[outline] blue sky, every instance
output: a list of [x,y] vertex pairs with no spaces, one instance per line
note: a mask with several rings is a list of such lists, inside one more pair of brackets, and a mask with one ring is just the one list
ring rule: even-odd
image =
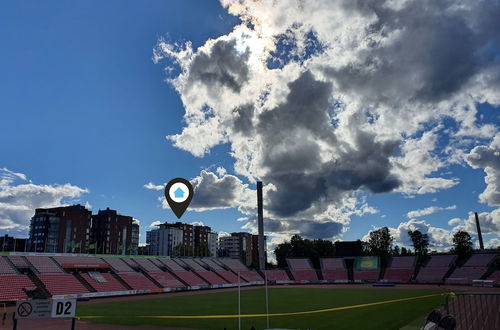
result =
[[[498,100],[493,96],[498,87],[490,84],[491,91],[478,95],[486,73],[497,74],[499,56],[477,62],[466,78],[471,84],[457,87],[451,80],[464,78],[451,76],[432,90],[422,88],[419,95],[428,93],[420,107],[407,107],[412,87],[373,75],[366,86],[337,63],[329,71],[321,67],[336,62],[358,64],[362,50],[348,47],[339,55],[327,33],[345,35],[330,26],[311,21],[307,6],[301,12],[292,8],[265,8],[264,4],[243,7],[217,1],[85,1],[78,4],[60,1],[3,1],[0,5],[0,108],[2,129],[0,130],[0,168],[3,168],[4,209],[1,213],[0,234],[26,235],[26,222],[32,213],[25,209],[33,207],[53,206],[60,203],[89,203],[94,212],[107,206],[141,221],[142,241],[152,221],[175,221],[172,211],[161,207],[161,191],[144,188],[145,183],[160,186],[173,177],[199,178],[199,186],[203,184],[201,170],[214,175],[220,184],[226,179],[241,186],[227,186],[246,196],[210,204],[206,195],[197,202],[198,212],[188,210],[181,219],[187,222],[201,221],[218,232],[253,231],[252,197],[256,179],[275,184],[280,194],[289,189],[289,180],[299,173],[309,173],[309,170],[300,166],[298,159],[292,158],[293,168],[285,169],[288,182],[276,175],[282,169],[256,156],[248,164],[243,163],[248,155],[257,155],[265,149],[251,149],[246,155],[241,151],[244,145],[263,145],[253,137],[244,141],[234,128],[222,129],[215,141],[202,129],[215,117],[222,127],[230,115],[218,109],[248,106],[250,97],[269,103],[251,114],[279,108],[279,104],[287,104],[282,95],[300,76],[321,87],[321,82],[333,86],[327,102],[342,100],[347,106],[329,113],[342,123],[347,113],[363,110],[377,118],[376,141],[392,141],[397,135],[398,147],[394,147],[387,158],[374,166],[391,162],[392,166],[384,184],[397,177],[399,184],[378,192],[366,181],[347,189],[335,187],[289,217],[275,203],[294,200],[288,191],[286,196],[270,192],[268,217],[276,221],[269,233],[275,234],[274,244],[305,228],[303,235],[316,236],[300,223],[340,224],[329,236],[348,240],[361,238],[374,227],[388,226],[402,232],[408,227],[431,231],[438,242],[445,234],[436,227],[450,232],[459,228],[470,228],[470,211],[481,212],[490,230],[486,230],[487,239],[499,244],[496,201],[480,201],[480,196],[487,188],[484,169],[499,162],[473,168],[467,157],[477,145],[494,150],[498,130]],[[402,147],[409,141],[421,142],[423,152],[433,157],[428,169],[420,173],[417,165],[397,173],[393,157],[401,156],[401,165],[411,153]],[[396,122],[409,121],[404,113],[413,111],[426,118],[411,127],[401,127],[396,131],[383,120],[392,116]],[[424,80],[433,74],[430,69],[442,64],[439,58],[444,52],[438,49],[434,60],[418,63],[416,76]],[[387,99],[402,99],[401,104],[389,103],[374,98],[378,78],[387,84]],[[407,212],[434,207],[445,208],[413,218]],[[23,195],[22,188],[12,192],[12,187],[27,185],[42,192]],[[218,78],[217,73],[233,75],[238,88]],[[335,141],[352,141],[342,130],[335,131]],[[237,51],[216,56],[217,44]],[[343,25],[352,27],[352,34],[365,27],[348,20]],[[288,46],[275,50],[269,44],[289,39]],[[288,9],[290,20],[280,22],[277,14]],[[69,184],[64,192],[56,193],[48,188]],[[262,130],[262,138],[266,145],[274,137]],[[351,108],[355,97],[366,102],[358,108]],[[423,141],[426,132],[437,140],[434,144]],[[489,43],[498,46],[498,32],[494,32]],[[403,9],[398,12],[407,22],[414,22]],[[343,13],[339,8],[325,8],[325,12]],[[444,178],[437,186],[427,178]],[[412,180],[402,177],[411,172],[416,174]],[[202,152],[188,143],[203,145]],[[404,64],[403,54],[393,60]],[[380,127],[387,127],[387,135],[382,136]],[[182,51],[191,51],[191,57],[183,57]],[[373,54],[384,59],[382,49]],[[261,68],[252,61],[264,60]],[[471,40],[488,43],[473,35]],[[193,135],[185,129],[193,124]],[[200,103],[213,110],[201,110]],[[356,206],[347,206],[354,197]],[[233,67],[224,68],[234,58]],[[304,111],[316,105],[304,105]],[[354,178],[366,176],[355,172]],[[463,95],[474,95],[465,101]],[[234,67],[244,62],[249,66]],[[336,206],[337,212],[326,205]],[[304,72],[312,72],[311,79]],[[210,74],[213,80],[204,80]]]

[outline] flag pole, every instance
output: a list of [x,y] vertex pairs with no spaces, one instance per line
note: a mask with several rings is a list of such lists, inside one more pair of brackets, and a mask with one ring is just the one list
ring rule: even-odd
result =
[[267,329],[269,329],[270,328],[269,323],[269,308],[268,291],[268,287],[267,274],[267,270],[264,270],[265,280],[265,289],[266,307],[266,313]]
[[238,271],[238,329],[241,330],[241,294],[240,277],[240,271]]

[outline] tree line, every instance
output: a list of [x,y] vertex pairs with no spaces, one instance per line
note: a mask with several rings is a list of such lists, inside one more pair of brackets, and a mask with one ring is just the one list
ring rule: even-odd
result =
[[[375,230],[370,232],[369,237],[367,241],[361,241],[363,255],[380,256],[381,267],[386,267],[391,256],[400,256],[413,255],[417,256],[417,264],[423,263],[430,252],[429,236],[417,230],[407,232],[412,243],[413,249],[398,246],[393,244],[394,240],[387,226]],[[320,269],[320,258],[336,256],[335,245],[332,241],[319,239],[311,240],[297,235],[293,235],[290,240],[280,244],[274,249],[278,268],[282,268],[286,267],[286,259],[291,258],[304,257],[310,259],[316,269]],[[458,231],[453,236],[453,245],[449,252],[458,255],[459,260],[463,260],[472,253],[473,248],[472,239],[469,233],[465,231]]]

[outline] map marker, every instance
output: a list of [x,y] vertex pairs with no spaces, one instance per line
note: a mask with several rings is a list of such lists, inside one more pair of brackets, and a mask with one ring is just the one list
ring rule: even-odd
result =
[[183,178],[175,178],[168,182],[165,188],[165,196],[168,203],[170,207],[179,220],[188,207],[193,197],[193,188],[189,181]]

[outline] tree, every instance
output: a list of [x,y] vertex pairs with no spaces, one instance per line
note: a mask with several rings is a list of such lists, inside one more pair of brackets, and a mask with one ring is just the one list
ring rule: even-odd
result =
[[400,249],[398,245],[395,245],[392,250],[391,253],[393,256],[397,256],[401,255],[401,253]]
[[368,249],[372,255],[376,255],[380,257],[382,266],[383,268],[387,265],[390,253],[392,249],[392,245],[393,239],[387,227],[383,227],[376,230],[370,232],[369,236],[368,245]]
[[457,254],[460,260],[462,260],[466,258],[472,251],[472,239],[468,232],[464,231],[459,231],[454,234],[453,239],[453,247],[451,252]]
[[173,255],[176,256],[194,256],[195,253],[194,252],[193,247],[184,244],[180,244],[175,247],[174,248]]
[[210,256],[210,252],[209,249],[208,244],[204,243],[202,243],[195,248],[194,255],[200,257],[206,257]]
[[314,267],[320,268],[320,258],[325,257],[333,257],[335,254],[335,247],[332,241],[319,239],[315,240],[304,239],[298,235],[291,236],[290,242],[285,242],[280,244],[275,248],[274,252],[276,256],[277,263],[279,268],[283,268],[287,266],[286,262],[286,258],[300,257],[304,258],[308,258],[311,260]]
[[411,231],[411,230],[407,232],[409,236],[412,241],[415,252],[417,256],[417,261],[418,263],[422,263],[427,255],[428,254],[429,240],[428,234],[423,234],[418,230]]
[[283,242],[285,243],[278,244],[278,245],[274,250],[277,262],[277,267],[280,268],[284,268],[287,266],[286,259],[292,256],[292,244],[289,242]]

